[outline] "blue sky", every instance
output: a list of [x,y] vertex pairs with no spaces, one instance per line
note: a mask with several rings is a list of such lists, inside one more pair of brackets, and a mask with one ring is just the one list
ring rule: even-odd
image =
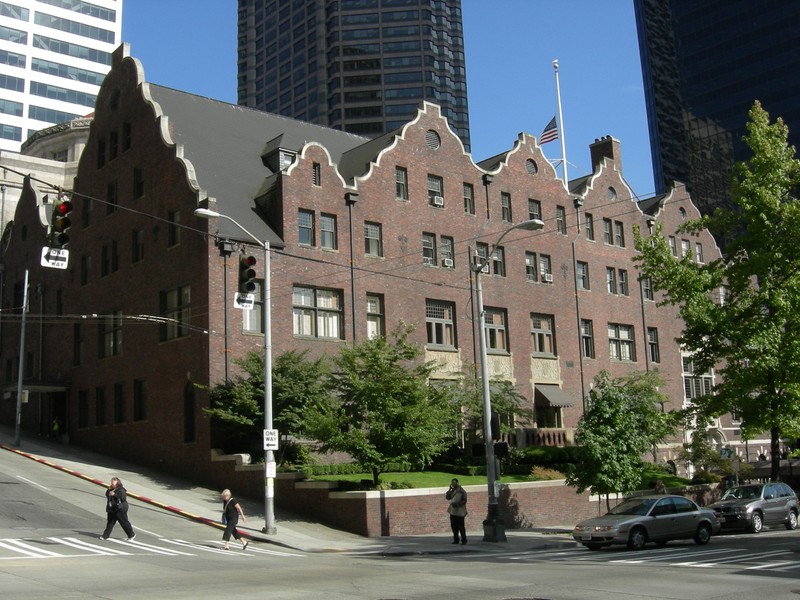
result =
[[[468,94],[473,157],[478,161],[511,148],[521,130],[538,136],[557,110],[552,60],[558,59],[570,179],[590,172],[589,143],[607,134],[621,140],[624,176],[639,197],[651,196],[654,189],[641,70],[632,0],[462,0],[467,60]],[[131,54],[142,61],[147,81],[232,103],[236,102],[236,74],[237,2],[233,0],[123,0],[123,40],[131,44]],[[552,159],[560,157],[560,141],[543,145],[546,155]]]

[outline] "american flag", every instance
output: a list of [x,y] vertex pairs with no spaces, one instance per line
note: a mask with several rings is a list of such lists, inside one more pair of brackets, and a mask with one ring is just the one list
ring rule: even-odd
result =
[[541,133],[539,141],[540,145],[553,141],[558,139],[558,130],[555,115],[549,122]]

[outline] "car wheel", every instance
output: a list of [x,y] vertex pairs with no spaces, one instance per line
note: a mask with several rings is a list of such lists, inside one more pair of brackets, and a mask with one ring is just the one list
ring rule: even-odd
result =
[[603,544],[593,543],[588,543],[583,545],[591,551],[596,551],[601,549],[602,545]]
[[763,519],[762,515],[758,512],[754,512],[751,518],[750,526],[749,528],[752,533],[760,533],[763,529]]
[[640,550],[644,547],[647,542],[647,533],[643,527],[636,527],[630,532],[629,539],[627,545],[629,549]]
[[793,530],[797,529],[798,525],[798,518],[797,514],[794,510],[790,510],[787,519],[785,526],[787,530]]
[[706,523],[701,523],[698,527],[694,539],[695,543],[699,545],[703,545],[707,544],[710,540],[711,536],[711,530],[710,526]]

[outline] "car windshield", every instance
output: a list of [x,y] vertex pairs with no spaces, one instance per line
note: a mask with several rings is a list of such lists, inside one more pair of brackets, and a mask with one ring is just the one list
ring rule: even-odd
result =
[[643,499],[634,499],[628,500],[611,509],[608,514],[615,515],[646,515],[657,500],[653,498],[645,498]]
[[750,485],[746,486],[734,487],[725,492],[722,498],[723,500],[728,499],[755,499],[761,497],[763,486],[761,485]]

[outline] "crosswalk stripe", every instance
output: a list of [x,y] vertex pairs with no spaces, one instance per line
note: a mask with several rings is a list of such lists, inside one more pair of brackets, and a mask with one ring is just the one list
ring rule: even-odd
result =
[[786,561],[782,562],[760,565],[756,565],[744,568],[744,570],[761,570],[774,569],[787,565],[794,565],[795,568],[799,565],[794,561]]
[[168,549],[152,545],[137,541],[129,541],[112,539],[111,541],[118,544],[140,549],[159,554],[174,556],[180,555],[187,556],[196,556],[196,555],[178,550]]
[[102,547],[92,544],[70,537],[64,538],[50,537],[49,539],[65,545],[84,550],[100,555],[130,555],[130,553],[113,549],[112,548]]
[[716,566],[716,565],[734,562],[746,562],[752,559],[759,559],[786,554],[791,554],[791,551],[777,551],[775,552],[767,552],[763,553],[738,555],[733,557],[721,559],[712,559],[713,562],[708,562],[704,560],[691,561],[680,563],[674,563],[673,566],[704,567],[704,568]]
[[[43,554],[28,551],[22,548],[18,548],[4,540],[0,542],[0,547],[2,547],[24,555],[31,558],[44,558],[47,557]],[[12,539],[7,541],[13,541]]]
[[242,555],[246,557],[246,554],[241,552],[233,552],[229,550],[224,550],[193,543],[184,540],[174,539],[176,540],[164,539],[166,542],[203,551],[232,556]]
[[[243,552],[250,553],[255,553],[266,554],[276,556],[301,557],[305,555],[283,551],[269,549],[258,547],[254,547],[252,543],[249,543],[246,550]],[[217,540],[206,540],[207,542],[217,544],[222,544]]]
[[[41,548],[36,547],[27,543],[22,539],[5,539],[1,541],[14,546],[18,546],[22,551],[29,550],[37,555],[45,557],[49,556],[54,557],[61,556],[60,554]],[[9,547],[7,544],[3,547]]]

